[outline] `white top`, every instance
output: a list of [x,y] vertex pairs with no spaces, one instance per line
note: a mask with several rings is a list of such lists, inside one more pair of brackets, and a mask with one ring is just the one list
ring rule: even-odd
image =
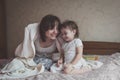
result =
[[82,41],[79,39],[77,38],[69,42],[66,42],[62,47],[64,51],[65,63],[67,63],[71,62],[74,58],[76,54],[76,47],[80,46],[81,48],[83,46]]
[[38,38],[37,40],[36,38],[35,43],[36,55],[41,56],[41,55],[45,55],[47,57],[51,57],[54,52],[55,54],[55,52],[57,49],[55,41],[54,42],[52,45],[46,48],[44,48],[40,46],[40,42]]

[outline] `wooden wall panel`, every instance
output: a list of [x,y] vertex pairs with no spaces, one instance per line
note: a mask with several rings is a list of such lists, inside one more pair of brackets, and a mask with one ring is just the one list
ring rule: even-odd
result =
[[120,52],[120,43],[114,42],[102,42],[88,41],[83,41],[84,47],[84,51],[83,49],[85,55],[86,54],[97,54],[104,55],[108,55],[112,54],[116,52]]

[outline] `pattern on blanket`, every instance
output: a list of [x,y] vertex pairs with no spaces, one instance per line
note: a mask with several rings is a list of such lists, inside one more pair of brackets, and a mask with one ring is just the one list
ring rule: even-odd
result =
[[[108,57],[109,56],[101,56],[100,55],[99,60],[104,63],[103,66],[102,66],[99,68],[89,72],[83,74],[75,75],[69,75],[57,73],[53,74],[55,73],[45,72],[44,72],[38,75],[32,76],[25,78],[18,78],[20,79],[16,78],[6,78],[4,79],[13,80],[17,80],[15,79],[20,80],[25,80],[23,79],[32,80],[40,80],[38,79],[43,80],[120,80],[120,75],[119,77],[120,71],[120,67],[119,69],[120,65],[120,53],[116,53],[112,55]],[[2,78],[2,74],[0,74],[0,79]]]

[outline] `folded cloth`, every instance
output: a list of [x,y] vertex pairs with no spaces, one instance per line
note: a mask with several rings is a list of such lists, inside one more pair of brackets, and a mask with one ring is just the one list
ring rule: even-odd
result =
[[5,74],[3,75],[3,79],[9,77],[15,77],[20,78],[23,77],[21,78],[26,77],[38,74],[44,72],[44,66],[40,64],[36,65],[38,64],[34,63],[35,62],[31,59],[24,59],[20,58],[16,58],[14,59],[4,67],[1,71],[1,73]]

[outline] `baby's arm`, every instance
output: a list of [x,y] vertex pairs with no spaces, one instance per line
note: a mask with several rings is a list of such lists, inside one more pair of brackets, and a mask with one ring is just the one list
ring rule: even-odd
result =
[[66,64],[64,66],[63,72],[67,74],[68,74],[74,69],[73,66],[74,65],[80,60],[82,56],[83,48],[82,46],[78,46],[77,48],[76,46],[76,55],[73,60],[73,61],[70,62],[72,63]]
[[74,65],[81,59],[83,51],[83,47],[82,46],[78,46],[77,48],[76,46],[76,55],[72,61],[71,64]]

